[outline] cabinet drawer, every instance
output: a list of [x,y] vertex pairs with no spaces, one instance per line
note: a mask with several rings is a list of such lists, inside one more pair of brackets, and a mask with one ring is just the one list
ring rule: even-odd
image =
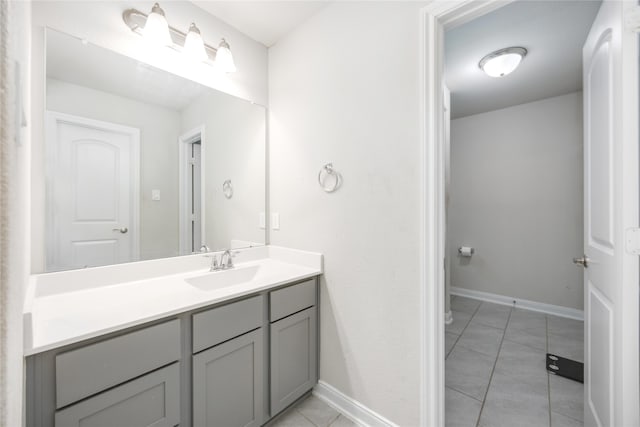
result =
[[316,280],[312,279],[302,283],[271,292],[270,293],[270,321],[273,322],[292,314],[312,306],[316,305]]
[[176,363],[148,374],[59,411],[55,415],[55,427],[94,427],[111,426],[144,427],[175,427],[180,421],[180,393],[179,364]]
[[56,408],[62,407],[106,389],[117,385],[180,359],[180,323],[178,319],[146,328],[57,355],[55,359],[56,383]]
[[216,308],[193,315],[193,352],[195,353],[218,344],[262,326],[263,316],[263,307],[262,296],[258,296]]

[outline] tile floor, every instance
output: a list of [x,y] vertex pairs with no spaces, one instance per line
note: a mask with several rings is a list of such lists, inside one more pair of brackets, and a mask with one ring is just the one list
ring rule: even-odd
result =
[[547,374],[545,363],[547,351],[562,356],[583,362],[583,322],[452,295],[451,304],[454,322],[446,327],[446,427],[574,427],[583,425],[583,385],[561,377]]
[[321,400],[314,396],[310,395],[302,400],[273,421],[267,427],[356,427],[357,425]]

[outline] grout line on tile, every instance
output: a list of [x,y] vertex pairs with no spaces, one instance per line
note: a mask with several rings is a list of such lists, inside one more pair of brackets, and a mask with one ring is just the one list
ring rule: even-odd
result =
[[445,386],[445,389],[449,388],[450,389],[456,392],[474,400],[477,402],[482,403],[482,401],[477,398],[472,396],[468,394],[463,391],[459,390],[454,387],[449,386]]
[[[497,363],[499,358],[506,333],[506,325],[503,333],[502,338],[499,345],[499,349],[495,359],[488,384],[483,398],[481,403],[481,407],[476,423],[476,427],[479,427],[479,424],[486,400],[491,384]],[[513,305],[510,309],[506,324],[507,326],[510,320],[513,310]]]
[[[456,340],[451,348],[447,354],[445,354],[445,359],[447,358],[450,353],[451,353],[458,343],[463,334],[471,323],[472,320],[478,311],[482,303],[478,305],[469,319],[469,320],[458,336]],[[445,374],[446,376],[446,372],[445,370]],[[446,334],[446,329],[445,332]]]
[[[313,425],[317,427],[327,427],[334,423],[339,417],[340,417],[341,413],[330,406],[323,402],[322,403],[327,407],[324,409],[329,409],[333,410],[337,413],[336,414],[334,418],[330,419],[326,425],[320,425],[315,422],[312,420],[296,407],[296,411]],[[311,398],[312,396],[308,397]]]

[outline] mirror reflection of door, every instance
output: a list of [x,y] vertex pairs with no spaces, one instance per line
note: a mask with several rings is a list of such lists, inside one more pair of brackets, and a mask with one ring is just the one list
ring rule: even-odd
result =
[[181,254],[185,255],[200,251],[200,246],[208,244],[204,241],[203,191],[204,189],[202,185],[204,173],[204,167],[202,161],[204,150],[204,126],[200,126],[180,136],[178,141],[180,148],[180,187],[181,197],[180,216]]
[[49,112],[47,127],[47,160],[49,179],[47,206],[47,215],[49,223],[47,239],[47,271],[99,266],[133,261],[138,258],[138,231],[137,227],[138,207],[137,197],[132,196],[138,192],[139,160],[139,130],[114,124],[61,113]]
[[191,251],[194,252],[198,251],[202,244],[201,233],[201,199],[200,195],[201,189],[201,141],[199,139],[190,144],[191,151],[190,168],[191,173],[188,181],[189,189],[188,193],[190,197],[191,215],[190,221],[191,230],[189,237],[191,241]]

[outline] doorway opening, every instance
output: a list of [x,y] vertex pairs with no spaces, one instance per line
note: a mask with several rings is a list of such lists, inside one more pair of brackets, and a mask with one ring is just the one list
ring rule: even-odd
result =
[[201,126],[182,135],[179,139],[180,156],[179,160],[180,164],[180,248],[182,256],[200,251],[201,247],[206,244],[205,239],[204,196],[204,181],[205,171],[203,158],[205,150],[204,139],[204,126]]
[[[561,423],[583,423],[583,383],[547,373],[545,361],[548,353],[583,363],[583,272],[570,261],[583,252],[583,191],[582,48],[600,6],[600,2],[559,1],[537,2],[519,0],[445,32],[445,230],[445,313],[451,321],[445,328],[445,425],[527,425],[544,426]],[[479,66],[486,55],[507,48],[526,54],[512,73],[499,77],[489,75]]]
[[[564,258],[564,267],[574,269],[572,258],[584,268],[584,342],[585,380],[582,413],[575,406],[571,415],[554,404],[562,403],[549,395],[551,380],[543,370],[541,378],[527,377],[527,357],[535,351],[534,331],[526,330],[544,322],[545,335],[538,337],[544,345],[537,366],[544,368],[551,332],[562,337],[563,332],[551,331],[559,322],[576,315],[581,307],[573,307],[559,296],[545,300],[549,292],[564,291],[570,279],[556,278],[557,284],[538,296],[531,292],[554,269],[549,266],[557,261],[548,255],[559,247],[545,246],[540,233],[532,237],[526,234],[549,218],[542,206],[551,202],[563,207],[565,198],[543,199],[557,189],[551,185],[525,214],[514,211],[506,218],[495,211],[509,208],[490,191],[518,184],[519,174],[530,175],[537,184],[551,182],[560,175],[553,172],[565,155],[551,156],[550,167],[538,166],[532,175],[515,160],[514,142],[537,136],[541,143],[532,145],[524,157],[529,164],[538,161],[546,141],[558,136],[543,126],[531,127],[537,116],[528,111],[535,107],[547,115],[558,106],[546,105],[579,97],[574,90],[508,104],[462,116],[451,133],[453,174],[457,160],[484,158],[493,151],[478,149],[481,142],[500,144],[503,153],[485,161],[481,171],[472,162],[473,174],[457,184],[453,175],[451,198],[467,189],[467,202],[458,205],[459,217],[447,211],[446,130],[444,82],[454,94],[458,89],[446,80],[445,54],[449,33],[495,12],[499,15],[523,2],[490,2],[479,5],[471,1],[452,5],[427,6],[424,16],[425,40],[423,63],[425,75],[425,199],[423,248],[426,260],[422,273],[425,281],[424,296],[426,341],[422,417],[425,425],[448,425],[460,421],[470,425],[558,425],[561,421],[590,425],[629,425],[638,423],[638,260],[625,245],[625,230],[638,227],[638,179],[638,118],[638,37],[625,24],[626,15],[636,6],[616,1],[603,2],[577,50],[584,69],[584,122],[583,155],[574,156],[584,168],[583,249]],[[458,335],[445,346],[446,293],[445,280],[456,286],[452,320],[456,323],[456,308],[471,311]],[[481,236],[489,227],[474,233],[463,228],[488,212],[489,219],[514,228],[506,232],[493,232],[491,236],[503,250],[492,262],[490,245]],[[493,288],[504,271],[525,268],[527,263],[534,267],[528,275],[520,274],[519,282],[540,279],[521,292],[510,293],[508,287]],[[469,143],[456,153],[454,141],[470,129],[473,116],[488,116],[498,111],[504,116],[492,125],[466,133]],[[448,389],[458,392],[452,396],[476,401],[475,410],[458,406],[457,414],[472,414],[463,420],[445,416],[445,400],[454,401]],[[491,27],[516,30],[538,20],[531,14],[519,20],[498,19]],[[495,354],[486,374],[478,375],[470,369],[484,352]],[[493,47],[466,64],[475,73],[483,56],[500,48],[524,46],[526,39]],[[527,186],[510,195],[508,202],[530,202],[535,190]],[[560,46],[569,28],[579,20],[572,14],[561,35],[546,34]],[[459,344],[461,350],[454,359],[469,372],[450,374],[451,358]],[[519,390],[523,396],[532,391],[533,383],[547,392],[518,401],[513,398]],[[541,74],[549,87],[561,80],[554,71]],[[513,76],[524,75],[524,66],[535,58],[532,49]],[[512,313],[519,328],[532,336],[509,332]],[[462,291],[474,278],[488,286]],[[494,90],[478,103],[495,101],[501,97]],[[455,240],[446,233],[454,228],[465,232]],[[574,320],[566,324],[580,335],[580,324]],[[473,38],[464,46],[470,51],[481,38]],[[481,280],[481,267],[490,270],[489,280]],[[554,2],[548,6],[560,7],[581,2]],[[457,264],[446,274],[444,266],[447,260]],[[479,176],[480,172],[495,179],[490,185]],[[527,255],[527,248],[535,245],[540,249],[531,256]],[[534,349],[518,353],[515,344]],[[492,347],[481,340],[492,335]],[[573,104],[579,120],[582,108]],[[557,227],[558,233],[576,225]],[[472,384],[483,376],[485,385]],[[455,101],[449,111],[456,115]],[[563,304],[568,311],[555,310]],[[525,216],[534,212],[541,218]],[[555,393],[562,398],[572,394]]]

